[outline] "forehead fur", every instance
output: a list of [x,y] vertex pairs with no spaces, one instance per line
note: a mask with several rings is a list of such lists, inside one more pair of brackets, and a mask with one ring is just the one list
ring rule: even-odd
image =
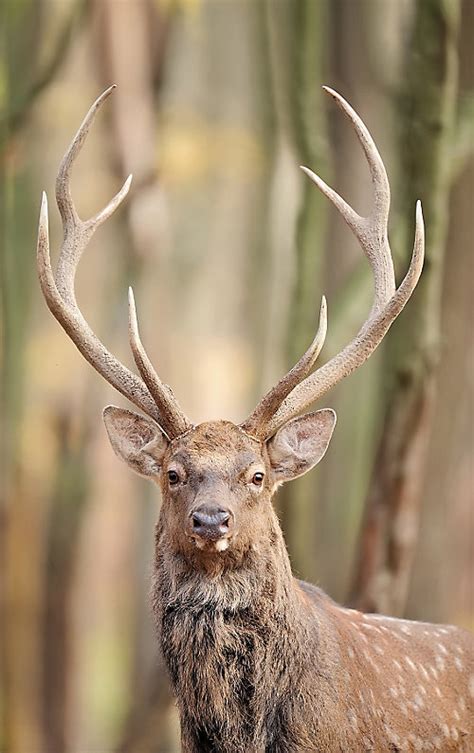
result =
[[177,457],[184,455],[193,462],[199,463],[211,458],[225,460],[233,464],[237,456],[246,455],[250,462],[253,457],[257,458],[261,457],[261,443],[256,439],[249,436],[241,429],[231,422],[223,421],[213,421],[200,424],[183,436],[178,438],[171,443],[170,450],[170,458]]

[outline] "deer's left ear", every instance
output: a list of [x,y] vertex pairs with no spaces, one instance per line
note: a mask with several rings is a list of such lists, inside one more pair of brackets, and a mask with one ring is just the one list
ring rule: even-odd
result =
[[103,418],[112,447],[117,456],[124,461],[137,473],[148,478],[156,478],[160,473],[163,456],[168,446],[168,441],[158,425],[150,419],[131,411],[113,406],[107,406],[103,412]]
[[336,413],[331,409],[323,409],[291,420],[282,427],[267,443],[268,453],[277,484],[301,476],[317,464],[323,457],[329,444],[336,422]]

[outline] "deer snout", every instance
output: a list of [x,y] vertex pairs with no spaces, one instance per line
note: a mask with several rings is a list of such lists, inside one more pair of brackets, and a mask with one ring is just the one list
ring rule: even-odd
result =
[[210,541],[216,541],[221,538],[229,536],[232,523],[232,517],[230,511],[222,508],[208,505],[202,505],[191,513],[191,519],[192,535]]

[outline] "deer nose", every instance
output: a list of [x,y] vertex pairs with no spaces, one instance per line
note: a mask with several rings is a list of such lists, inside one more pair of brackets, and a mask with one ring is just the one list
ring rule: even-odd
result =
[[230,511],[221,508],[208,506],[202,506],[192,512],[191,518],[193,534],[208,540],[216,540],[229,534],[231,519]]

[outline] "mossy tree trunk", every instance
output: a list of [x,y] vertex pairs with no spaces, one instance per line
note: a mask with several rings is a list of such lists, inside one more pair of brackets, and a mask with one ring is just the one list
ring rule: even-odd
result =
[[[299,3],[282,3],[276,12],[274,5],[269,6],[269,15],[273,28],[270,38],[273,86],[279,89],[280,102],[285,108],[278,127],[285,130],[285,137],[293,150],[295,161],[326,173],[327,160],[326,131],[321,87],[326,67],[327,6],[325,1],[305,0]],[[305,351],[314,336],[317,325],[324,257],[323,251],[327,225],[327,208],[324,197],[302,176],[303,195],[297,221],[293,290],[291,294],[285,360],[287,368],[293,365]],[[302,478],[283,491],[278,500],[285,537],[292,556],[294,571],[307,577],[315,571],[314,540],[315,502],[316,490],[314,478]]]
[[385,378],[391,385],[368,496],[357,565],[352,588],[351,602],[360,609],[402,614],[405,606],[413,557],[418,533],[422,485],[436,399],[436,368],[440,353],[440,299],[451,183],[449,152],[454,130],[458,59],[459,0],[422,0],[415,4],[413,28],[399,103],[400,127],[400,215],[403,219],[403,236],[404,262],[407,266],[412,245],[415,201],[422,199],[426,226],[426,262],[422,277],[412,300],[391,330],[386,353]]

